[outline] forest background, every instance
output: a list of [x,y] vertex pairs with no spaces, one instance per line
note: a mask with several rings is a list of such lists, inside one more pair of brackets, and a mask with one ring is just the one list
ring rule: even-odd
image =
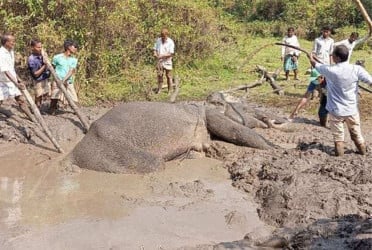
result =
[[[0,33],[11,32],[15,34],[17,39],[16,50],[19,59],[17,69],[27,78],[26,59],[30,52],[29,41],[35,37],[39,38],[50,56],[62,52],[62,43],[67,37],[75,40],[79,43],[77,85],[80,98],[84,104],[91,105],[108,101],[153,100],[164,100],[168,98],[166,94],[154,95],[152,90],[156,85],[155,61],[153,55],[153,45],[162,27],[167,27],[176,45],[176,53],[174,59],[174,74],[180,78],[181,90],[178,100],[203,99],[208,93],[255,81],[258,76],[254,71],[255,65],[259,64],[272,71],[281,67],[280,54],[280,47],[271,44],[281,41],[289,26],[294,26],[302,47],[309,51],[315,37],[319,36],[322,26],[330,25],[334,28],[333,37],[336,41],[348,38],[352,31],[358,31],[362,37],[366,34],[367,29],[362,17],[351,0],[172,0],[33,0],[0,0]],[[365,59],[367,68],[371,73],[372,65],[371,53],[372,41],[370,40],[355,52],[352,60]],[[260,88],[256,94],[257,98],[275,100],[269,86]],[[304,55],[300,59],[300,73],[306,87],[308,77],[303,75],[309,65]],[[281,82],[281,86],[288,86],[287,92],[302,93],[304,89],[296,90],[291,88],[292,84]],[[372,0],[362,0],[369,14],[372,15]]]

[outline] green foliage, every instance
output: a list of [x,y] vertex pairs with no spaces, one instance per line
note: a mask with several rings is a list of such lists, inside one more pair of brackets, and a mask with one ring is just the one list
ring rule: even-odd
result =
[[[176,42],[175,69],[174,73],[180,75],[182,84],[185,87],[180,95],[181,99],[191,95],[198,98],[215,89],[239,84],[235,77],[245,79],[246,74],[236,69],[252,51],[264,45],[262,43],[268,39],[272,42],[282,37],[289,25],[296,27],[297,35],[302,39],[312,39],[318,35],[322,25],[332,23],[337,29],[335,36],[339,39],[344,38],[350,30],[365,31],[365,26],[362,18],[351,1],[345,0],[310,1],[310,0],[179,0],[172,1],[164,0],[108,0],[102,1],[76,0],[0,0],[0,33],[11,31],[17,35],[17,52],[26,57],[29,53],[28,43],[33,36],[40,38],[50,56],[61,52],[63,41],[67,38],[75,39],[80,45],[78,56],[79,64],[77,79],[77,86],[83,101],[90,104],[98,100],[129,100],[167,98],[163,95],[153,97],[151,90],[157,84],[154,68],[153,47],[155,39],[163,27],[169,27],[170,37]],[[267,67],[276,67],[278,63],[277,58],[272,56],[264,59],[260,56],[261,51],[257,56]],[[370,13],[372,8],[371,0],[362,0]],[[255,62],[256,54],[251,62]]]

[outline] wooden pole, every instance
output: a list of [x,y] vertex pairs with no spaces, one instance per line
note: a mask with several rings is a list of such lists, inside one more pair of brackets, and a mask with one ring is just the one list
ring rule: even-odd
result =
[[80,120],[83,126],[85,134],[88,130],[90,125],[85,117],[86,116],[83,116],[78,107],[73,100],[67,90],[62,80],[58,78],[58,77],[54,68],[51,64],[47,54],[44,50],[42,50],[42,54],[44,62],[47,66],[54,78],[57,84],[58,88],[62,91],[71,107]]
[[371,36],[372,34],[372,21],[366,10],[360,0],[354,0],[354,1],[362,15],[366,22],[369,28],[369,36]]
[[33,112],[41,127],[50,140],[56,148],[60,153],[64,153],[63,149],[62,149],[58,143],[52,135],[49,129],[41,115],[39,110],[34,102],[33,98],[31,96],[26,88],[21,90],[26,99],[30,105]]

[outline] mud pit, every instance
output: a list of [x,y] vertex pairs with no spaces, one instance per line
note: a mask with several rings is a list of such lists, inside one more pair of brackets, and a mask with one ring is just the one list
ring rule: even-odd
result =
[[[314,117],[308,117],[295,120],[293,130],[285,132],[272,129],[255,129],[258,133],[282,148],[266,151],[236,146],[225,142],[215,141],[206,156],[199,154],[191,154],[185,159],[169,162],[164,170],[145,175],[111,174],[79,169],[64,169],[60,163],[64,156],[55,152],[51,144],[42,143],[36,139],[30,144],[20,143],[21,138],[8,136],[0,141],[0,245],[2,249],[191,249],[256,249],[260,247],[275,247],[325,249],[372,249],[372,184],[371,149],[364,158],[354,153],[355,148],[347,136],[345,158],[334,158],[332,139],[328,129],[319,127]],[[67,154],[83,135],[76,117],[68,111],[55,117],[45,116],[46,121]],[[108,108],[86,109],[82,110],[92,121],[101,116]],[[367,129],[372,123],[369,119],[361,124],[368,146],[372,140],[372,132]],[[7,132],[13,129],[2,124],[2,131]],[[286,116],[281,110],[274,110],[278,115]]]

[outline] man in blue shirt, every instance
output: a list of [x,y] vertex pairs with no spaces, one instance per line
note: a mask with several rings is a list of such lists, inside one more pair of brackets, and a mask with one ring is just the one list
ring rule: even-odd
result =
[[33,39],[30,44],[31,45],[32,53],[28,59],[28,67],[34,83],[35,99],[35,103],[40,110],[42,103],[50,94],[50,84],[49,82],[50,72],[47,68],[46,64],[44,64],[43,58],[41,54],[42,48],[42,42],[36,39]]
[[330,65],[321,64],[316,62],[313,55],[311,53],[310,58],[311,63],[319,72],[327,78],[327,103],[326,108],[329,112],[330,128],[334,138],[336,156],[342,156],[344,153],[344,123],[346,123],[350,133],[351,138],[355,144],[360,154],[364,155],[366,152],[366,147],[364,139],[361,132],[358,105],[358,81],[362,81],[369,84],[372,84],[372,77],[364,68],[359,65],[353,65],[348,63],[349,51],[347,47],[343,45],[339,45],[334,48],[332,55],[333,60],[336,64]]

